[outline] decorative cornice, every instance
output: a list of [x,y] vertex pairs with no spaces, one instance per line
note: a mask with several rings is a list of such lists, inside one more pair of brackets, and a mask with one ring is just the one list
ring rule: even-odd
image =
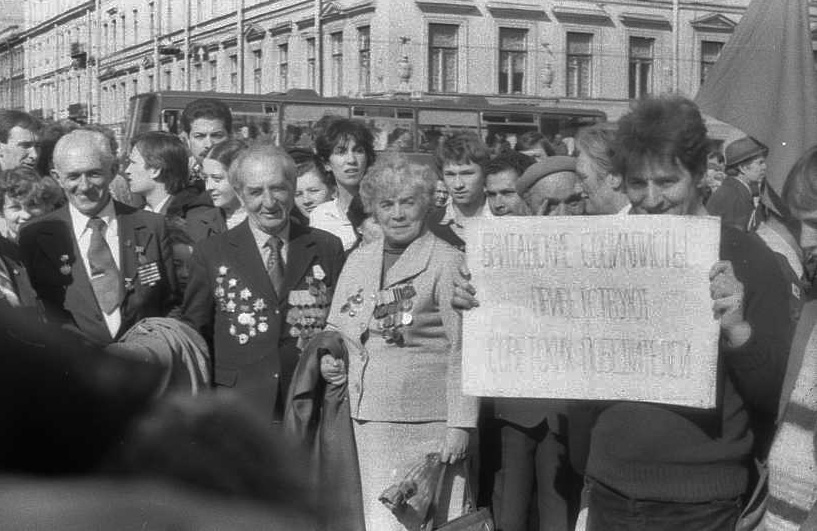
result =
[[321,19],[326,21],[332,20],[343,17],[343,10],[337,2],[332,2],[330,1],[324,5],[321,14]]
[[580,5],[561,5],[553,7],[553,15],[559,21],[565,23],[581,24],[603,26],[613,26],[613,20],[607,12],[600,8],[594,7],[590,4],[584,4]]
[[294,25],[292,21],[286,20],[288,21],[281,22],[273,26],[269,30],[269,34],[274,37],[293,32],[293,25]]
[[253,23],[251,23],[246,25],[244,29],[244,37],[246,41],[250,42],[258,40],[263,39],[266,33],[264,29],[258,25]]
[[313,28],[315,24],[315,20],[314,17],[305,18],[296,22],[297,28],[300,32],[306,29]]
[[425,13],[466,15],[479,16],[482,14],[474,0],[416,0],[417,7]]
[[713,13],[691,21],[690,24],[695,30],[703,32],[726,33],[732,33],[737,25],[737,23],[722,14]]
[[634,28],[656,29],[663,30],[671,30],[671,25],[668,19],[660,15],[639,13],[622,13],[619,18],[624,26]]
[[495,2],[488,2],[487,7],[489,11],[494,18],[505,19],[513,19],[550,21],[546,11],[539,5],[534,5],[497,1]]

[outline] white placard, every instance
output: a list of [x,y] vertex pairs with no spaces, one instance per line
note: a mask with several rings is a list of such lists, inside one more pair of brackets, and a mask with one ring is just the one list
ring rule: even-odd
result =
[[719,326],[713,316],[708,275],[719,254],[720,219],[709,217],[631,215],[627,216],[559,217],[509,217],[473,220],[466,229],[467,261],[481,306],[465,312],[463,335],[463,382],[465,394],[498,397],[635,400],[708,408],[715,406]]

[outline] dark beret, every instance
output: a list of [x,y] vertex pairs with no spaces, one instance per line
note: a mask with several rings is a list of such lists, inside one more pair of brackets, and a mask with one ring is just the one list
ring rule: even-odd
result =
[[541,161],[536,163],[529,167],[517,181],[516,186],[517,192],[520,196],[524,193],[543,177],[556,173],[567,171],[576,172],[576,160],[574,157],[561,155],[559,156],[550,156]]

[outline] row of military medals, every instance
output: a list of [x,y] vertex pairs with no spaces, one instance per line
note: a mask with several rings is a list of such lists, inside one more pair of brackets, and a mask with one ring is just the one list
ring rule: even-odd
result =
[[331,293],[323,281],[323,271],[319,266],[315,266],[318,275],[306,277],[307,290],[294,290],[290,292],[288,302],[290,306],[286,320],[291,326],[289,332],[291,336],[298,338],[297,347],[302,350],[312,337],[326,327],[326,319],[331,300]]
[[[416,291],[412,284],[405,284],[377,292],[375,299],[375,305],[373,316],[377,323],[377,327],[386,342],[400,345],[404,344],[403,328],[412,324],[413,318],[411,311],[413,307],[413,299],[416,295]],[[348,312],[350,317],[355,317],[363,302],[362,287],[357,293],[349,297],[341,308],[342,313]]]
[[377,292],[376,303],[373,315],[377,322],[377,326],[382,336],[387,343],[393,343],[402,346],[404,342],[402,328],[411,325],[413,321],[411,311],[413,307],[413,299],[416,295],[416,291],[412,284],[406,284]]

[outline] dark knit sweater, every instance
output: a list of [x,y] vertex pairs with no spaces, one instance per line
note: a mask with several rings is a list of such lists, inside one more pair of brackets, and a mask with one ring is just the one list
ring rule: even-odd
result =
[[720,257],[732,261],[737,278],[743,282],[746,292],[746,319],[752,326],[752,338],[738,350],[730,350],[721,342],[719,362],[719,401],[716,410],[700,410],[652,404],[621,402],[610,406],[600,414],[592,431],[586,474],[630,498],[661,501],[696,502],[735,498],[747,492],[753,455],[766,452],[773,427],[793,328],[787,306],[788,285],[783,278],[771,252],[756,235],[742,233],[732,228],[723,228],[721,238]]

